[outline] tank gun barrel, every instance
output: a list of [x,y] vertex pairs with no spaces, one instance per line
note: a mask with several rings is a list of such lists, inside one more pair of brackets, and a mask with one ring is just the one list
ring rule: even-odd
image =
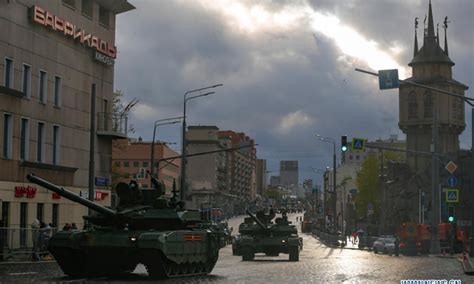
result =
[[110,209],[95,203],[87,199],[83,198],[72,192],[62,187],[60,187],[48,181],[31,174],[27,174],[27,179],[31,182],[43,187],[60,195],[61,196],[74,202],[76,202],[102,214],[111,217],[116,215],[116,212]]
[[267,229],[267,226],[266,226],[254,215],[248,210],[246,210],[246,213],[256,222],[258,226],[265,230]]

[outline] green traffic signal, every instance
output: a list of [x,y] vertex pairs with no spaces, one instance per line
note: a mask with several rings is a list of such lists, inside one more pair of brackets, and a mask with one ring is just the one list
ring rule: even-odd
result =
[[346,152],[348,150],[347,143],[347,136],[341,136],[341,150],[342,152]]
[[448,219],[449,222],[453,222],[454,221],[454,217],[453,216],[449,216]]

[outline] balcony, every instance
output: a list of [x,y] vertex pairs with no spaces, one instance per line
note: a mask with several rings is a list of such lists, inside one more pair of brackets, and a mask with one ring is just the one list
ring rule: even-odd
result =
[[111,139],[126,139],[128,130],[128,115],[119,115],[111,113],[97,113],[97,135],[110,138]]
[[2,86],[0,86],[0,94],[3,94],[15,97],[21,98],[25,97],[25,94],[23,92],[15,90],[15,89],[10,88]]

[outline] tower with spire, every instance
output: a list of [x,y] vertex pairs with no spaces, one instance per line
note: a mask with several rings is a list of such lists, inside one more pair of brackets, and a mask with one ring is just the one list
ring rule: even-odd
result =
[[[432,144],[432,127],[437,124],[438,130],[437,149],[440,154],[454,153],[459,150],[459,136],[465,129],[464,103],[461,99],[410,85],[402,84],[399,90],[399,127],[406,135],[408,150],[429,152]],[[438,36],[435,32],[431,1],[429,0],[428,23],[426,30],[423,34],[423,45],[419,50],[416,30],[418,25],[418,18],[415,19],[414,57],[408,65],[412,68],[412,76],[406,80],[455,93],[463,96],[467,86],[452,78],[452,68],[455,64],[450,58],[448,54],[447,26],[448,22],[446,17],[444,23],[445,35],[444,50],[440,47]],[[407,158],[408,165],[413,172],[420,174],[428,174],[431,163],[430,157],[410,154]]]

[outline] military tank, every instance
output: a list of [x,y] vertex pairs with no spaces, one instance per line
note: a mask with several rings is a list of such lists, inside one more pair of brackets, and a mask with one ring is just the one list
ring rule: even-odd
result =
[[48,249],[54,257],[64,273],[72,277],[86,277],[109,276],[133,271],[138,263],[145,264],[149,276],[160,279],[209,274],[213,269],[218,259],[219,251],[224,245],[221,240],[220,232],[206,225],[202,219],[199,211],[184,210],[184,202],[177,200],[176,184],[173,185],[173,196],[168,199],[164,197],[165,190],[163,184],[156,179],[152,178],[153,190],[140,189],[135,181],[128,183],[120,183],[115,187],[120,200],[116,210],[105,207],[83,198],[72,192],[33,175],[28,175],[27,179],[72,201],[83,205],[98,213],[91,216],[83,216],[88,227],[83,230],[74,230],[60,231],[53,235],[49,242]]
[[289,261],[299,261],[299,254],[303,247],[302,238],[298,236],[296,227],[289,222],[285,212],[282,213],[282,217],[276,218],[274,223],[271,221],[275,216],[272,209],[268,215],[260,212],[255,216],[247,210],[247,213],[250,217],[245,218],[243,223],[239,227],[239,235],[234,238],[233,245],[233,255],[237,255],[242,256],[242,261],[250,261],[254,259],[256,253],[264,253],[269,256],[278,256],[280,253],[289,254]]

